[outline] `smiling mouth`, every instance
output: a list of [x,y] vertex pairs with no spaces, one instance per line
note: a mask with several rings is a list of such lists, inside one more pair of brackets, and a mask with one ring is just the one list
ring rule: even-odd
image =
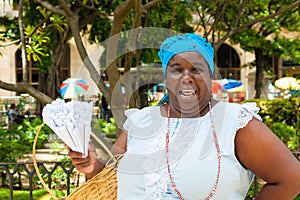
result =
[[179,93],[180,96],[186,98],[195,96],[197,92],[196,90],[180,90]]

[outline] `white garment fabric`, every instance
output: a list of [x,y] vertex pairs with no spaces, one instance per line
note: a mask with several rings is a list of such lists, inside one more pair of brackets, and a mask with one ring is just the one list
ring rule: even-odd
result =
[[17,116],[17,112],[13,109],[10,109],[8,113],[10,123],[11,122],[13,122],[16,118],[15,119],[14,115]]
[[[118,199],[135,200],[145,199],[154,200],[180,199],[170,186],[170,182],[167,170],[165,147],[165,140],[167,128],[167,118],[161,116],[159,106],[145,108],[140,110],[136,109],[131,109],[125,112],[127,119],[123,127],[128,131],[127,151],[122,159],[118,168]],[[210,115],[208,112],[205,116],[197,118],[170,118],[170,135],[169,154],[170,166],[172,176],[177,188],[186,200],[204,199],[209,195],[216,181],[218,162],[216,149],[212,132]],[[222,199],[239,200],[244,199],[247,192],[252,181],[253,174],[242,166],[235,156],[235,152],[234,141],[237,130],[246,126],[253,117],[262,120],[257,114],[259,110],[255,103],[237,104],[224,102],[220,102],[212,108],[213,118],[221,152],[221,169],[220,180],[215,194],[213,199]]]

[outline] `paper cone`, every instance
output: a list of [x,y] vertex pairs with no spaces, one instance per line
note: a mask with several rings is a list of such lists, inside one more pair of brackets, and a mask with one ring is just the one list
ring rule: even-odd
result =
[[61,140],[73,150],[74,149],[76,149],[75,143],[71,135],[67,130],[65,126],[58,128],[52,128],[50,127]]
[[74,151],[80,152],[87,156],[88,153],[88,147],[91,130],[91,125],[93,106],[92,102],[89,103],[85,102],[73,101],[65,103],[62,99],[58,99],[53,102],[45,106],[42,113],[44,121],[63,141],[65,143]]

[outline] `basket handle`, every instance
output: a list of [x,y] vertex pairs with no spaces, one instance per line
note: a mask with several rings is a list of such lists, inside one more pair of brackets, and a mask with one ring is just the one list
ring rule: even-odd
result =
[[39,132],[40,134],[41,129],[45,124],[46,123],[42,123],[39,127],[37,131],[36,135],[34,139],[33,148],[33,161],[34,167],[36,171],[36,173],[41,182],[43,186],[54,199],[55,200],[59,200],[56,196],[50,189],[44,181],[39,171],[39,170],[36,159],[36,145],[38,138]]

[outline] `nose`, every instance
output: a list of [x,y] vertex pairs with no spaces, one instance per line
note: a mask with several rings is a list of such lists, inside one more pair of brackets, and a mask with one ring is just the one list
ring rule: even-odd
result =
[[192,75],[188,72],[190,71],[185,70],[183,73],[183,76],[182,81],[189,83],[192,82],[193,78],[192,80]]

